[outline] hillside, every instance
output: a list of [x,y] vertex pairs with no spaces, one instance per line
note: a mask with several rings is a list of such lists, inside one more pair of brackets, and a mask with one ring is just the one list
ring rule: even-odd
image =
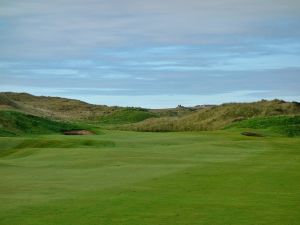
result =
[[123,124],[139,122],[149,118],[170,117],[179,117],[184,116],[201,109],[205,108],[207,106],[189,107],[185,107],[179,106],[175,108],[161,109],[148,109],[132,107],[120,107],[114,106],[112,107],[104,105],[96,105],[77,100],[58,97],[36,96],[25,93],[2,92],[0,95],[0,110],[14,110],[25,113],[57,120],[72,121],[86,121],[105,125],[110,124]]
[[109,114],[104,116],[99,119],[100,124],[123,124],[134,123],[142,121],[149,118],[157,118],[158,116],[159,115],[146,109],[138,108],[128,108],[130,107],[122,109],[121,109]]
[[148,119],[142,122],[125,126],[120,126],[119,129],[141,131],[174,131],[215,130],[223,128],[234,122],[256,117],[283,115],[300,115],[300,104],[296,102],[287,102],[279,100],[267,101],[262,99],[262,101],[251,103],[231,103],[205,108],[180,118],[168,118]]
[[157,109],[151,109],[150,111],[154,113],[159,115],[159,117],[180,117],[185,116],[200,110],[212,107],[215,105],[200,105],[192,107],[186,107],[179,105],[175,108],[171,108]]
[[279,100],[274,100],[270,101],[264,100],[258,102],[248,103],[228,103],[217,106],[211,105],[207,105],[191,107],[184,107],[180,105],[176,108],[164,109],[149,109],[130,107],[111,107],[103,105],[95,105],[77,100],[55,97],[35,96],[25,93],[16,93],[6,92],[0,94],[0,110],[12,110],[58,121],[77,122],[86,122],[111,129],[115,129],[139,131],[153,131],[157,132],[164,131],[194,131],[215,130],[224,128],[235,122],[258,117],[263,117],[289,115],[300,115],[300,104],[296,102],[287,102]]
[[65,130],[78,129],[77,125],[74,125],[67,123],[52,121],[48,119],[22,113],[14,111],[10,111],[0,110],[0,136],[11,136],[29,134],[43,134],[60,133]]
[[288,136],[292,137],[295,136],[299,136],[300,134],[300,116],[272,116],[268,117],[258,117],[245,120],[233,123],[227,127],[225,128],[228,129],[245,129],[243,128],[259,130],[268,131]]
[[35,96],[25,93],[20,93],[4,92],[0,94],[0,108],[17,110],[22,112],[29,113],[34,115],[57,119],[66,120],[93,120],[106,114],[113,112],[119,108],[115,107],[110,107],[102,105],[94,105],[90,104],[77,100],[63,98],[57,97]]

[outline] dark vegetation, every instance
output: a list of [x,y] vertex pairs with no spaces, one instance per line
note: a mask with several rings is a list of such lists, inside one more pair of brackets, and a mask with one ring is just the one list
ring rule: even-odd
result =
[[79,129],[79,127],[75,125],[68,123],[53,121],[48,119],[22,113],[14,111],[0,111],[0,136],[12,136],[28,134],[43,134],[60,133],[67,130]]
[[259,137],[263,137],[263,135],[258,133],[252,132],[242,132],[241,135],[248,136]]

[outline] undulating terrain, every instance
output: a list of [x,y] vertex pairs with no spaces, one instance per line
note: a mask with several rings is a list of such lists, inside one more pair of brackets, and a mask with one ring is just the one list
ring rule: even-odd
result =
[[[278,100],[249,103],[233,103],[216,106],[179,107],[171,109],[151,109],[97,106],[75,100],[49,97],[38,97],[23,93],[0,93],[0,225],[85,225],[90,224],[113,225],[193,225],[298,225],[300,220],[300,105],[296,102],[286,102]],[[64,131],[76,131],[78,130],[92,131],[90,135],[64,135]]]
[[248,103],[228,103],[220,105],[201,105],[193,107],[185,107],[180,105],[176,108],[164,109],[151,109],[128,107],[112,107],[101,105],[93,105],[81,101],[70,99],[54,97],[35,96],[25,93],[2,92],[0,95],[0,111],[16,111],[22,113],[57,121],[68,123],[75,123],[83,125],[89,124],[93,126],[112,129],[139,131],[196,131],[217,130],[225,128],[237,122],[243,121],[254,118],[267,119],[274,116],[295,116],[300,115],[300,103],[296,102],[287,102],[280,100],[274,100],[270,101],[264,100],[258,102]]

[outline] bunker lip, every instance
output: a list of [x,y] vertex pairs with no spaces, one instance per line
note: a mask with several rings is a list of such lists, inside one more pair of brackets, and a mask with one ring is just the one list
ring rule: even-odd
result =
[[87,130],[70,130],[66,131],[63,131],[63,134],[66,135],[94,135],[95,133],[91,131]]
[[264,137],[264,135],[258,133],[252,132],[243,132],[240,134],[245,136],[260,137]]

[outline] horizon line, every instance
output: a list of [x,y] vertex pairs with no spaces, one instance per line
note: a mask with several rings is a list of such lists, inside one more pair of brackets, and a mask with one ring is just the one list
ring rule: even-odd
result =
[[251,100],[237,101],[231,101],[219,103],[210,103],[190,105],[177,104],[177,106],[171,107],[154,108],[148,107],[129,105],[120,105],[108,104],[94,103],[80,99],[80,98],[69,97],[56,95],[45,95],[41,94],[41,95],[28,92],[24,92],[4,91],[0,91],[0,94],[23,94],[38,97],[59,98],[83,102],[84,103],[99,106],[115,107],[126,108],[132,108],[153,109],[171,109],[181,107],[187,108],[191,108],[207,106],[219,106],[227,104],[235,104],[252,103],[264,101],[270,101],[268,102],[275,101],[292,102],[300,104],[300,102],[296,100],[289,100],[282,98],[260,98],[256,100],[252,101]]

